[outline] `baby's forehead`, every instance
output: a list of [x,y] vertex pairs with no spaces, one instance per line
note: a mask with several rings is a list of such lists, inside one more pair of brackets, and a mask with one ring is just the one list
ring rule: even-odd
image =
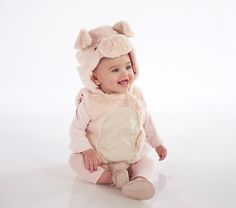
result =
[[114,58],[108,58],[104,57],[100,60],[99,64],[104,64],[111,65],[109,64],[113,65],[117,65],[129,62],[131,61],[130,58],[128,54],[127,54]]
[[127,54],[114,58],[109,58],[103,57],[99,62],[95,69],[94,68],[93,72],[104,71],[104,69],[107,69],[108,70],[115,67],[118,67],[131,63],[131,60],[128,54]]

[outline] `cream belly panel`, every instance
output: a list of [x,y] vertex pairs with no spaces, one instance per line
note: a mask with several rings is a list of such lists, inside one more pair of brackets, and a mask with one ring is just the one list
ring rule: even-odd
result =
[[139,132],[138,123],[138,117],[136,112],[132,108],[126,107],[122,107],[117,109],[107,116],[103,124],[102,129],[101,135],[98,148],[105,160],[112,162],[132,160],[135,156],[137,152],[136,144]]

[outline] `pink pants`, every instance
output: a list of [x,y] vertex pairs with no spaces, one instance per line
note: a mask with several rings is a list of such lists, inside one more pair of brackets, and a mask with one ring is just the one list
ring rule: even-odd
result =
[[[76,172],[78,176],[79,176],[84,180],[92,183],[96,183],[101,176],[105,170],[103,167],[99,166],[97,170],[98,171],[91,172],[85,168],[84,163],[83,156],[80,154],[72,154],[69,160],[71,168]],[[147,179],[148,180],[152,180],[153,172],[154,174],[155,165],[153,160],[147,156],[144,156],[142,159],[135,163],[130,166],[129,173],[132,173],[131,178],[138,177],[136,176],[141,176]]]

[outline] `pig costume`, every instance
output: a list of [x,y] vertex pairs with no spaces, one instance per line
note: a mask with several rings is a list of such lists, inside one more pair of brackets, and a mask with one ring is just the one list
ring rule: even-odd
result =
[[[85,87],[79,93],[76,100],[76,115],[70,127],[70,147],[72,151],[70,162],[72,169],[84,180],[94,183],[96,183],[104,171],[108,168],[115,177],[115,171],[122,169],[130,169],[132,173],[128,176],[131,178],[138,176],[142,176],[150,181],[152,176],[154,168],[153,160],[146,156],[151,147],[155,148],[163,143],[158,136],[150,116],[146,110],[146,106],[141,91],[135,86],[131,86],[128,92],[119,94],[105,94],[91,79],[92,73],[103,57],[110,58],[115,58],[127,54],[129,55],[136,79],[138,75],[138,69],[133,46],[129,39],[133,34],[127,22],[121,21],[112,26],[102,26],[89,31],[81,30],[74,46],[78,51],[76,56],[80,64],[78,70],[82,81]],[[91,172],[86,169],[83,162],[83,157],[80,153],[93,147],[101,155],[102,165],[98,167],[97,171]],[[113,182],[118,187],[123,186],[113,178]]]

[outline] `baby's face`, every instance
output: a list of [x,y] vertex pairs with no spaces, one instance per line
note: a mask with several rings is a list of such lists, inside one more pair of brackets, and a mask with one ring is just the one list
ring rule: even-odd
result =
[[95,70],[94,70],[92,79],[95,84],[100,87],[101,90],[105,93],[111,94],[114,93],[123,93],[128,91],[133,82],[134,78],[134,73],[130,59],[128,54],[115,58],[105,58],[101,59],[101,60]]

